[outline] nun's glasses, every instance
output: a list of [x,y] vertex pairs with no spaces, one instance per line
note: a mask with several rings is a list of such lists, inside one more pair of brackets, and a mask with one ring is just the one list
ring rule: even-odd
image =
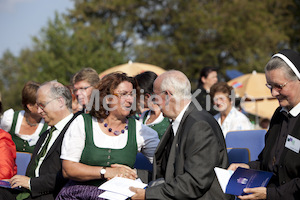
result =
[[287,83],[291,82],[289,81],[288,81],[283,84],[272,84],[272,85],[268,83],[265,85],[271,90],[273,90],[274,89],[279,92],[280,91],[287,85]]

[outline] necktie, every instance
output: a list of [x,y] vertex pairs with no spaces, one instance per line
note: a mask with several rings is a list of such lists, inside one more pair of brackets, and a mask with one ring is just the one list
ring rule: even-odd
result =
[[45,156],[48,146],[52,136],[52,134],[56,129],[53,125],[49,131],[49,133],[45,143],[44,144],[41,148],[36,157],[35,158],[34,163],[30,169],[28,175],[31,177],[35,177],[35,171],[41,157]]
[[170,153],[171,147],[173,143],[174,138],[174,134],[172,124],[172,122],[169,126],[168,140],[166,141],[168,141],[165,146],[164,157],[162,160],[161,168],[163,176],[165,177],[166,169]]
[[[41,148],[36,157],[35,158],[34,163],[30,169],[28,169],[28,171],[27,175],[30,177],[35,177],[35,171],[41,157],[45,156],[48,146],[52,136],[52,134],[56,129],[53,125],[49,131],[49,133],[45,143],[44,144]],[[19,193],[16,197],[16,200],[20,200],[27,199],[30,195],[30,193],[28,192],[21,192],[23,193]]]
[[56,130],[55,126],[52,126],[49,132],[48,138],[47,139],[42,148],[36,157],[36,161],[38,164],[39,159],[44,156],[46,152],[50,141],[52,137],[52,133]]

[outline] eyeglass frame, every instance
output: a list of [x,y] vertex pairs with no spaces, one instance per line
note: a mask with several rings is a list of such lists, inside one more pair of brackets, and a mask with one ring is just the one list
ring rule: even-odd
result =
[[[169,90],[164,90],[156,94],[154,93],[155,96],[158,96],[162,94],[174,96],[173,95]],[[155,104],[157,104],[157,100],[155,97],[153,100],[154,105]],[[168,99],[168,96],[167,97]]]
[[79,89],[73,88],[73,93],[75,93],[80,90],[84,90],[85,91],[89,88],[93,86],[92,85],[84,87],[77,88]]
[[276,91],[280,91],[290,82],[291,82],[291,80],[286,82],[282,84],[273,84],[273,87],[272,85],[267,83],[265,84],[267,88],[271,90],[275,89]]
[[124,94],[120,93],[115,93],[112,95],[114,95],[120,98],[121,99],[125,99],[129,97],[135,98],[136,96],[136,94],[134,93],[122,93]]
[[50,100],[44,104],[36,102],[36,104],[40,109],[44,110],[49,103],[58,98],[54,98]]

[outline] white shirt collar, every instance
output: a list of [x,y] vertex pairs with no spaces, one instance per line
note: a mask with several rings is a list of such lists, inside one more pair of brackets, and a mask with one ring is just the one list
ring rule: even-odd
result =
[[69,123],[69,121],[73,116],[72,112],[71,114],[70,114],[66,117],[60,121],[55,125],[54,125],[57,131],[58,129],[59,132],[60,133],[67,123],[68,121]]
[[296,117],[300,112],[300,103],[299,103],[289,111],[284,107],[283,106],[281,110],[280,111],[280,112],[285,111],[285,112],[290,114],[294,117]]
[[174,137],[177,133],[177,131],[180,123],[182,119],[185,112],[190,104],[189,102],[181,111],[174,121],[173,120],[172,126],[174,134]]

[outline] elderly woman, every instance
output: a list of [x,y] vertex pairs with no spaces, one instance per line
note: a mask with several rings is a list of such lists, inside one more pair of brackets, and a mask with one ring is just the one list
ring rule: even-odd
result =
[[24,86],[22,92],[22,105],[25,110],[19,111],[15,111],[12,109],[5,111],[2,118],[0,127],[4,130],[10,133],[14,142],[16,146],[16,151],[27,152],[32,153],[36,143],[40,136],[48,127],[41,115],[38,112],[38,107],[36,104],[36,94],[40,84],[32,81],[28,81]]
[[233,164],[228,168],[234,170],[238,167],[252,168],[272,172],[273,176],[267,186],[268,187],[247,188],[243,191],[250,194],[238,197],[241,199],[267,199],[274,200],[278,199],[285,200],[296,200],[300,199],[300,157],[299,153],[300,145],[300,75],[300,54],[291,50],[283,50],[276,54],[275,54],[267,64],[265,68],[265,73],[267,82],[267,86],[271,91],[272,96],[277,98],[280,106],[275,112],[271,120],[269,129],[266,135],[265,142],[265,147],[259,156],[258,160],[245,164]]
[[251,123],[247,117],[233,106],[234,92],[233,88],[230,86],[225,82],[221,82],[214,84],[211,88],[210,92],[211,98],[215,106],[215,110],[216,110],[220,112],[213,117],[218,121],[218,122],[223,132],[224,137],[225,139],[226,135],[229,131],[240,130],[249,130],[253,128]]
[[94,91],[100,93],[100,110],[97,100],[89,114],[83,114],[77,117],[66,132],[62,147],[61,159],[63,159],[63,176],[72,180],[58,195],[57,199],[74,199],[78,198],[87,199],[99,199],[98,195],[104,192],[97,188],[108,179],[118,176],[133,179],[137,178],[136,170],[132,169],[134,165],[137,152],[141,151],[151,162],[157,145],[159,141],[157,134],[154,130],[146,126],[129,116],[134,105],[135,95],[133,84],[133,79],[128,77],[123,73],[112,73],[104,77]]
[[160,110],[158,105],[153,103],[153,98],[150,96],[154,94],[153,89],[153,85],[154,81],[157,77],[156,73],[149,71],[147,71],[142,73],[135,76],[135,78],[138,84],[140,89],[144,91],[143,96],[144,94],[144,98],[140,98],[141,106],[143,108],[147,110],[142,113],[140,120],[142,123],[150,127],[156,131],[157,132],[160,139],[162,137],[170,123],[169,119],[163,116],[163,114]]
[[100,79],[98,74],[95,69],[89,68],[83,68],[73,76],[72,80],[73,90],[72,90],[74,95],[76,96],[79,107],[78,109],[86,113],[90,110],[86,108],[89,103],[89,101],[91,97],[92,92],[95,86],[99,83]]

